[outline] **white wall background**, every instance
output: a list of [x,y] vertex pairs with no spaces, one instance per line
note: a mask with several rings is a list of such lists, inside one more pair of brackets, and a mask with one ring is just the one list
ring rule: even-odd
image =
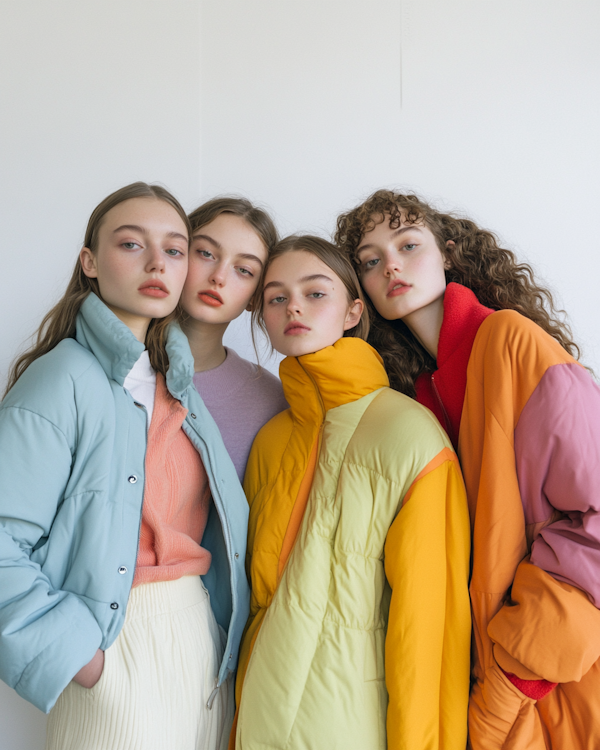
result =
[[[110,191],[136,179],[163,182],[191,209],[216,193],[241,193],[271,208],[282,232],[308,230],[329,235],[337,215],[380,186],[398,186],[415,190],[444,208],[462,211],[497,233],[522,258],[532,263],[569,313],[576,338],[583,346],[585,362],[600,372],[600,339],[597,328],[600,241],[597,229],[600,194],[600,44],[600,4],[592,0],[343,0],[52,0],[0,0],[0,387],[13,357],[60,294],[71,272],[91,209]],[[0,750],[37,750],[43,747],[45,717],[0,683]],[[251,357],[245,320],[228,332],[228,343]]]

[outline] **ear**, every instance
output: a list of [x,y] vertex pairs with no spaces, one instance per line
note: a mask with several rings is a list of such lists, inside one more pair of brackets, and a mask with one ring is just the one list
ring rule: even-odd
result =
[[[449,271],[452,267],[450,260],[447,256],[445,256],[444,261],[444,269]],[[451,252],[455,247],[455,242],[451,240],[446,241],[446,249],[450,251]]]
[[364,303],[359,299],[355,299],[349,307],[345,320],[344,327],[344,331],[354,328],[360,321],[364,308]]
[[79,256],[83,271],[86,276],[90,278],[97,278],[98,276],[96,257],[89,248],[85,247],[80,252]]

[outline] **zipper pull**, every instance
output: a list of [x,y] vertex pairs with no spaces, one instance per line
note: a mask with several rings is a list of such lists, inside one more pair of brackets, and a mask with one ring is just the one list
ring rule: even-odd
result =
[[[219,689],[218,683],[217,685],[213,690],[210,695],[207,702],[207,709],[212,710],[213,705],[216,698],[219,692],[220,687]],[[214,681],[217,682],[217,680]]]

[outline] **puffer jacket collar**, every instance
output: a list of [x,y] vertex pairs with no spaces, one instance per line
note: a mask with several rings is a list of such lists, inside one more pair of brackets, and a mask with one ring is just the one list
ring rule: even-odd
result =
[[482,323],[494,310],[483,306],[472,291],[466,287],[452,281],[447,287],[444,297],[444,316],[438,344],[437,369],[434,373],[422,373],[415,382],[417,401],[431,409],[447,432],[457,450],[460,424],[466,388],[468,364],[476,335]]
[[[90,293],[82,303],[76,322],[76,340],[96,357],[108,377],[122,386],[128,374],[145,349],[144,344],[137,340],[133,333],[94,293]],[[194,371],[193,360],[187,339],[176,322],[169,326],[166,348],[170,364],[166,379],[168,391],[176,398],[181,400],[182,395],[192,382]]]
[[350,337],[339,339],[335,344],[317,352],[297,357],[288,357],[280,364],[280,374],[286,399],[290,405],[293,419],[298,422],[321,421],[328,410],[344,404],[353,402],[374,391],[390,384],[380,356],[371,346],[361,339]]

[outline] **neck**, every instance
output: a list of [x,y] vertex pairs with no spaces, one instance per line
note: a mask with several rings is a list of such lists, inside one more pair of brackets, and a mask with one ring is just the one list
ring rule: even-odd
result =
[[210,324],[189,318],[182,327],[187,337],[194,360],[194,372],[202,372],[216,368],[224,362],[226,357],[226,351],[223,345],[223,337],[229,323],[217,324]]
[[444,295],[426,306],[419,309],[403,318],[402,320],[425,349],[437,360],[440,332],[444,315]]
[[150,318],[138,316],[105,303],[110,310],[114,313],[117,318],[129,328],[138,341],[145,343],[146,336],[151,319]]

